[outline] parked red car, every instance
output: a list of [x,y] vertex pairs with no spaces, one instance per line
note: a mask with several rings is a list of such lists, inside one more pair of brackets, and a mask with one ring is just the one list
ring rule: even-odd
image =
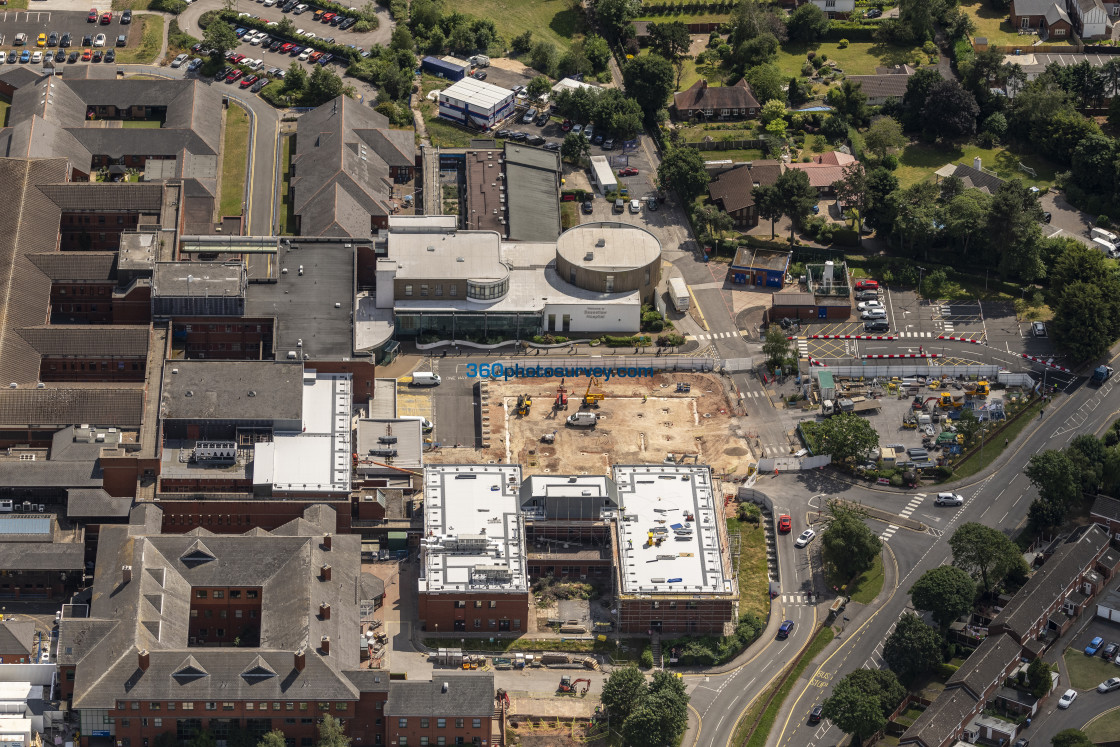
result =
[[782,533],[789,533],[791,530],[791,519],[790,515],[784,514],[779,517],[778,524],[778,531]]
[[279,50],[280,53],[286,53],[290,52],[295,45],[292,43],[284,43]]
[[240,83],[240,88],[244,89],[248,88],[256,82],[260,77],[256,75],[250,75],[242,79]]
[[879,290],[879,285],[876,280],[857,280],[854,286],[856,290]]
[[101,25],[108,25],[112,23],[113,17],[112,12],[106,12],[101,15],[100,21]]
[[624,167],[618,171],[620,176],[634,176],[639,173],[638,169],[633,167]]
[[232,83],[240,79],[244,75],[244,71],[240,69],[235,69],[228,74],[225,79],[225,83]]
[[570,119],[565,119],[561,126],[562,131],[566,132],[570,131],[572,127],[572,123]]
[[330,20],[336,16],[336,13],[331,12],[327,12],[321,16],[320,21],[324,23],[329,23]]
[[96,23],[99,16],[99,12],[96,8],[92,8],[87,16],[87,21],[89,22]]

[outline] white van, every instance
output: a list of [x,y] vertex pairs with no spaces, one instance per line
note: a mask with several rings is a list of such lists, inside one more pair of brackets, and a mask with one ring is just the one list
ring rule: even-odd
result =
[[566,421],[568,425],[576,427],[592,427],[596,425],[598,419],[596,415],[591,412],[581,411],[569,416]]
[[441,382],[441,378],[437,373],[419,371],[412,373],[412,386],[438,386]]
[[1115,256],[1117,252],[1117,248],[1116,244],[1102,238],[1094,238],[1092,241],[1092,247],[1101,250],[1105,255],[1110,257]]
[[1102,239],[1107,242],[1115,245],[1115,244],[1120,243],[1120,238],[1116,234],[1103,228],[1095,227],[1090,230],[1090,237],[1093,239]]
[[422,429],[425,433],[431,431],[434,427],[433,423],[425,417],[421,416],[400,416],[398,419],[408,421],[418,421],[422,424]]

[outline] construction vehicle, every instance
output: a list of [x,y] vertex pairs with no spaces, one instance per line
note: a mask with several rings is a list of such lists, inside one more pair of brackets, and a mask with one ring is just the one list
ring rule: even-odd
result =
[[605,398],[605,393],[601,392],[602,391],[593,393],[591,390],[592,386],[597,386],[601,387],[601,383],[597,378],[593,377],[589,379],[588,387],[582,399],[581,406],[588,407],[599,407],[598,403]]
[[919,396],[920,397],[915,397],[912,403],[912,409],[916,411],[925,410],[930,402],[936,403],[940,403],[941,398],[935,396],[923,398]]
[[556,430],[541,436],[540,441],[543,443],[550,444],[555,443],[557,432]]
[[964,400],[963,394],[958,392],[941,392],[938,404],[942,409],[959,408],[963,406]]
[[584,684],[583,688],[577,693],[581,696],[585,696],[589,691],[591,684],[591,680],[583,678],[574,680],[568,674],[561,677],[558,689],[559,693],[576,694],[578,686],[582,683]]
[[989,382],[981,380],[974,383],[968,382],[964,384],[964,390],[967,396],[975,398],[986,398],[990,392]]
[[568,410],[568,401],[567,390],[562,384],[557,387],[557,394],[553,404],[553,410]]
[[527,416],[530,412],[532,404],[531,396],[526,394],[522,394],[518,396],[517,405],[517,414],[520,416]]

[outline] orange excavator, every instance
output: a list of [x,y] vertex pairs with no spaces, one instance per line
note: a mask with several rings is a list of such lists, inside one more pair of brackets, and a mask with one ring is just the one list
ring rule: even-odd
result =
[[587,694],[591,685],[591,680],[582,678],[572,681],[571,676],[565,675],[561,678],[560,684],[557,692],[571,694],[577,694],[578,685],[584,683],[583,688],[578,690],[578,693],[581,697]]

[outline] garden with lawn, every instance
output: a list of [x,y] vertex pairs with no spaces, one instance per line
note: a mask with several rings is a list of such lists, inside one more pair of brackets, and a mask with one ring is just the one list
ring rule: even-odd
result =
[[534,0],[530,3],[523,0],[473,0],[469,7],[461,9],[474,17],[492,20],[498,32],[507,42],[526,31],[532,31],[534,41],[548,41],[562,50],[567,49],[582,23],[580,12],[567,0]]
[[875,74],[877,67],[884,66],[925,64],[929,59],[918,46],[898,46],[867,42],[851,42],[843,49],[838,42],[824,42],[816,44],[805,44],[787,43],[782,46],[775,62],[784,75],[789,77],[800,76],[809,51],[814,51],[819,55],[825,55],[828,61],[834,61],[839,69],[848,75],[866,75]]
[[[899,166],[895,173],[904,188],[929,178],[937,170],[949,163],[962,163],[971,166],[978,156],[983,167],[1005,180],[1020,178],[1025,185],[1044,189],[1053,185],[1057,169],[1054,164],[1042,157],[1030,153],[1017,154],[1006,148],[999,146],[987,148],[972,144],[960,145],[956,144],[938,145],[922,143],[916,143],[906,146],[899,156]],[[1021,164],[1034,171],[1034,176],[1020,168]]]
[[1028,48],[1034,52],[1046,51],[1047,46],[1068,46],[1074,43],[1071,37],[1056,37],[1034,47],[1034,42],[1038,40],[1037,35],[1020,35],[1012,25],[1007,11],[994,9],[987,0],[961,0],[960,7],[975,23],[976,30],[972,38],[985,37],[989,45],[998,46],[1019,46]]

